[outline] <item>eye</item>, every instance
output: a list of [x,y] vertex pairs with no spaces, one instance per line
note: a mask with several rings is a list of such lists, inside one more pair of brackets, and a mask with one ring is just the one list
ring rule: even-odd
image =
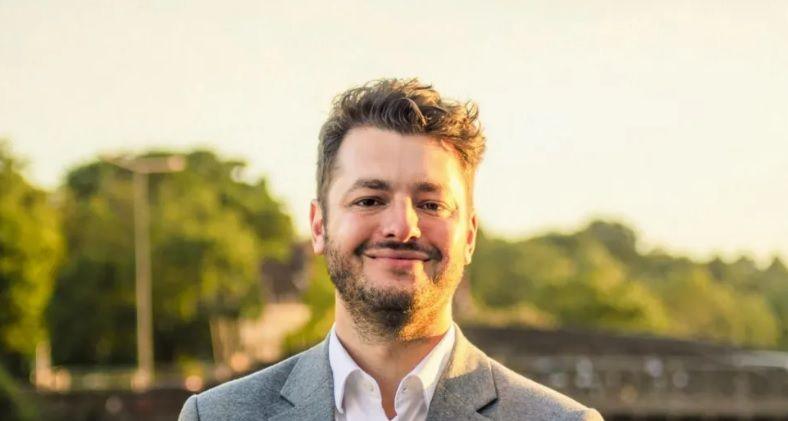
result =
[[355,201],[353,203],[354,206],[358,206],[364,208],[379,206],[383,204],[382,200],[378,198],[372,197],[365,197],[367,198],[362,198]]
[[419,206],[423,209],[432,212],[437,213],[442,212],[447,210],[447,207],[441,203],[440,202],[428,201],[429,202],[424,202]]

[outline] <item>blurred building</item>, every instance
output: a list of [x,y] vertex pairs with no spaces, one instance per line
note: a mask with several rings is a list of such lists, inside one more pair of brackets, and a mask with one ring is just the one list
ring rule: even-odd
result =
[[285,337],[305,324],[311,316],[309,308],[301,302],[301,296],[308,286],[310,262],[313,253],[309,242],[295,243],[291,250],[290,257],[287,261],[269,260],[262,262],[261,283],[266,300],[261,314],[256,319],[242,320],[239,325],[240,343],[243,353],[256,363],[269,363],[279,360],[282,356],[282,345]]

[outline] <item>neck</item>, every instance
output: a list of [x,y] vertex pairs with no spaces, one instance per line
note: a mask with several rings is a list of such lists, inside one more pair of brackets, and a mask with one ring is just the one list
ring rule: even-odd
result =
[[452,322],[451,304],[449,303],[441,308],[438,313],[424,318],[429,323],[418,323],[403,327],[403,335],[393,338],[370,337],[367,332],[356,325],[341,298],[337,294],[335,316],[335,331],[342,344],[359,367],[375,379],[379,386],[384,410],[390,418],[394,416],[394,399],[399,383],[440,341],[451,326]]

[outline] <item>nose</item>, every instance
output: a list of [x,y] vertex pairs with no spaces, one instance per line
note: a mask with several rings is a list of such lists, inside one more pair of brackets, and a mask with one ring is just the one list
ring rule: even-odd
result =
[[384,238],[401,242],[407,242],[413,239],[418,239],[421,235],[419,227],[419,219],[410,199],[395,200],[386,210],[381,224],[381,228]]

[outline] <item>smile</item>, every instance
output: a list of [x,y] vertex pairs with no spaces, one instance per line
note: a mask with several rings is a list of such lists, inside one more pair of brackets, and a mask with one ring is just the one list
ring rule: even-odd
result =
[[425,253],[417,251],[395,250],[373,250],[364,254],[364,256],[374,259],[380,259],[400,261],[420,261],[424,262],[430,260],[430,256]]

